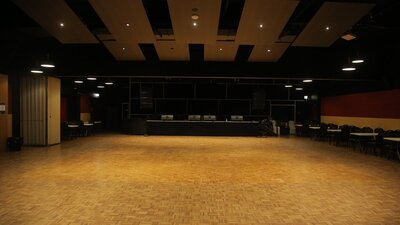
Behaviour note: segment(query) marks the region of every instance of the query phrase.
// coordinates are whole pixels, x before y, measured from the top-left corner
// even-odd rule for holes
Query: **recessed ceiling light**
[[[345,71],[354,71],[357,69],[355,67],[349,66],[345,66],[347,67],[343,67],[342,70]]]
[[[122,49],[124,52],[126,48],[124,47]]]
[[[106,88],[102,85],[100,85],[98,86],[96,87],[100,89]]]
[[[195,27],[198,25],[197,22],[194,22],[191,24]]]
[[[44,72],[40,70],[32,70],[29,72],[37,74],[41,74]]]
[[[304,83],[309,83],[314,81],[310,79],[309,79],[303,80]]]
[[[289,88],[293,87],[293,85],[285,85],[285,88]]]
[[[306,94],[304,97],[304,100],[308,100],[308,96]]]
[[[191,18],[194,20],[198,20],[199,19],[199,15],[197,14],[192,14]]]
[[[303,90],[303,88],[296,88],[295,90],[299,91]]]
[[[325,29],[327,31],[331,30],[330,29],[330,26],[326,26]]]
[[[64,23],[60,23],[60,25],[59,23],[60,27],[64,27],[65,26]]]
[[[75,80],[74,83],[79,84],[85,83],[81,80]]]
[[[268,54],[270,52],[272,51],[269,49],[267,49]]]
[[[259,24],[259,28],[263,28],[263,24]]]
[[[126,27],[130,27],[130,24],[128,23],[126,23]]]
[[[88,77],[87,80],[96,81],[97,79],[98,78],[92,77]]]
[[[356,59],[351,62],[355,64],[363,63],[365,61],[362,59]]]
[[[56,65],[45,63],[47,64],[41,64],[41,67],[50,68],[54,68],[55,66]]]
[[[107,85],[113,85],[113,82],[112,81],[108,81],[104,83]]]
[[[222,51],[224,49],[220,48],[219,47],[219,51]]]

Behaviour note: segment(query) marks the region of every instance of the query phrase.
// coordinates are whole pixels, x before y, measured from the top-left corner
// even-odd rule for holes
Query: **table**
[[[312,132],[311,131],[310,138],[313,139],[317,139],[317,132],[322,128],[319,126],[309,126],[309,128]]]
[[[356,141],[358,144],[356,145],[355,143],[354,148],[355,149],[357,145],[359,145],[360,149],[360,151],[364,151],[365,149],[365,145],[362,144],[364,144],[379,135],[377,134],[379,133],[351,133],[349,134],[355,137],[356,137]]]
[[[327,129],[327,132],[336,133],[340,133],[341,131],[341,129]]]
[[[400,137],[385,137],[384,140],[391,141],[396,143],[396,146],[397,154],[400,161],[400,154],[399,150],[400,142]]]
[[[342,130],[340,129],[327,129],[327,133],[329,133],[328,138],[329,136],[329,140],[328,141],[330,145],[332,142],[336,145],[338,144],[338,140],[337,136],[340,135],[340,134]]]

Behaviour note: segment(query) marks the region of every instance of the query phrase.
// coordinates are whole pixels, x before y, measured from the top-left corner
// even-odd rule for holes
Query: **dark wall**
[[[330,97],[326,97],[322,99],[321,104],[321,116],[333,116],[356,117],[383,118],[400,118],[400,89],[394,89],[396,90],[391,90],[376,92],[363,93]]]

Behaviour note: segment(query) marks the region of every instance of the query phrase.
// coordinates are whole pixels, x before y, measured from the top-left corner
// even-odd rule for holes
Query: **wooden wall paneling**
[[[47,125],[47,145],[59,144],[61,141],[60,135],[60,131],[61,127],[60,126],[61,120],[60,118],[61,114],[60,109],[61,111],[61,102],[60,83],[60,79],[52,77],[48,77],[47,84],[47,116],[48,120]]]
[[[6,75],[0,74],[0,103],[4,103],[6,106],[6,110],[5,114],[0,114],[0,151],[5,151],[7,148],[6,142],[8,137],[12,136],[12,126],[10,121],[11,115],[8,115],[8,110],[9,106],[8,101],[8,76]]]

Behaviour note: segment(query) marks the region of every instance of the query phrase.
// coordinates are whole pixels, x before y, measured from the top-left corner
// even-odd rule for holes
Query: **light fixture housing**
[[[359,64],[364,62],[364,60],[362,59],[357,58],[357,59],[352,60],[352,63],[355,64]]]
[[[348,66],[344,66],[342,69],[342,71],[354,71],[357,69],[355,67],[351,65],[346,65]]]
[[[306,79],[302,81],[304,82],[302,83],[310,83],[314,81],[310,79]]]
[[[199,18],[199,15],[195,13],[191,15],[191,19],[196,20],[200,19]]]
[[[36,74],[43,74],[43,71],[41,70],[35,69],[33,69],[29,72]]]
[[[48,68],[53,68],[56,66],[52,63],[43,63],[42,62],[41,67]]]
[[[341,38],[347,41],[350,41],[356,39],[357,37],[355,34],[351,33],[347,33],[343,35],[342,34]]]

